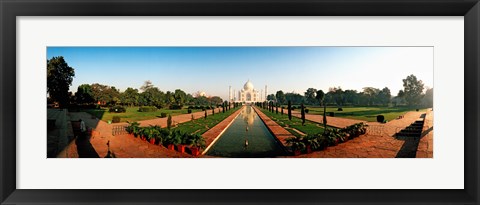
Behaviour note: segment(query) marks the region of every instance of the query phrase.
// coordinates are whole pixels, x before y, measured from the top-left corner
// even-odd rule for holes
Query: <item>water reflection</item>
[[[239,115],[234,119],[232,123],[224,132],[211,148],[207,151],[207,155],[222,157],[270,157],[281,156],[286,154],[280,144],[276,140],[251,106],[245,106]]]
[[[251,106],[246,106],[246,107],[242,112],[241,114],[243,119],[247,126],[250,126],[254,124],[255,118],[255,112]]]

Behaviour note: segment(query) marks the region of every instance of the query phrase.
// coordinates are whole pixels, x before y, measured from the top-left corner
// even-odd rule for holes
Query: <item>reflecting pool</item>
[[[234,119],[232,123],[224,132],[214,144],[206,153],[208,155],[222,157],[234,157],[238,158],[259,157],[272,157],[286,155],[285,151],[268,129],[251,106],[245,106],[239,115]]]

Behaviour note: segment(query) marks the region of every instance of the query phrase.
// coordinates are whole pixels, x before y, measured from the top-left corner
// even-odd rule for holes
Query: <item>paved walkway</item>
[[[424,112],[407,112],[403,118],[390,121],[388,123],[382,124],[375,122],[368,122],[367,134],[361,136],[335,146],[329,147],[325,150],[313,152],[314,153],[295,156],[302,158],[395,158],[400,150],[403,148],[405,141],[394,138],[395,133],[408,126],[416,120],[418,120]],[[430,138],[422,138],[422,140],[427,141],[430,139],[433,141],[433,131]],[[432,119],[433,113],[428,112],[426,118]],[[433,148],[431,145],[426,151],[430,153],[433,152]],[[423,149],[423,145],[419,145],[419,150]],[[419,157],[427,157],[425,154],[425,156],[420,154]],[[371,129],[376,129],[372,133]]]
[[[193,157],[189,155],[166,149],[164,146],[153,145],[127,135],[112,135],[112,125],[94,118],[88,113],[81,112],[67,114],[67,118],[72,121],[83,120],[89,128],[93,128],[92,136],[86,140],[78,137],[69,144],[57,157],[104,157],[111,156],[125,158],[133,157],[142,158],[183,157]],[[398,140],[393,137],[395,133],[408,126],[413,122],[421,117],[422,112],[409,112],[404,115],[404,118],[390,121],[384,124],[373,122],[368,123],[369,127],[366,134],[333,147],[329,147],[325,150],[297,156],[295,157],[332,158],[354,158],[358,157],[379,158],[387,157],[391,158],[395,157],[405,143],[403,140]],[[419,140],[417,153],[417,157],[433,157],[433,112],[429,108],[425,116],[424,136]],[[279,141],[285,144],[285,139],[292,136],[289,132],[277,124],[255,108],[260,117],[271,131],[276,134]],[[344,127],[355,121],[336,117],[327,117],[329,124],[336,121],[338,126]],[[224,129],[219,126],[219,129],[206,131],[208,140],[212,142]],[[140,123],[143,125],[158,125],[164,127],[166,126],[166,118],[162,118]],[[191,114],[172,116],[173,122],[185,122],[191,120]],[[222,122],[226,128],[231,120],[232,121],[241,109]],[[204,112],[193,113],[195,119],[204,117]],[[66,131],[69,136],[74,134],[70,131]],[[314,119],[314,115],[307,115]],[[207,112],[210,116],[211,111]]]
[[[326,116],[327,120],[327,125],[334,127],[341,128],[342,128],[358,123],[362,122],[366,123],[366,121],[357,120],[353,119]],[[305,119],[314,122],[323,124],[323,115],[307,114],[305,114]],[[296,110],[292,110],[292,116],[296,117],[301,118],[301,112]]]
[[[68,114],[71,121],[83,120],[88,128],[92,128],[92,136],[85,138],[77,138],[70,143],[57,157],[61,158],[92,157],[96,156],[101,157],[111,156],[113,152],[116,157],[130,158],[128,157],[149,158],[174,157],[191,157],[191,155],[179,153],[175,151],[166,149],[162,146],[152,145],[138,139],[130,137],[126,134],[113,136],[112,133],[113,126],[122,125],[127,125],[127,123],[120,123],[110,124],[93,117],[89,114],[84,112],[73,112]],[[194,119],[203,118],[205,111],[195,112],[196,113],[172,116],[172,121],[176,124],[186,122],[191,120],[193,115]],[[159,118],[155,119],[149,120],[139,122],[141,126],[157,125],[162,127],[166,127],[167,118]],[[221,108],[218,108],[214,111],[217,113],[222,112]],[[208,110],[206,115],[211,115],[212,111]],[[109,141],[110,149],[107,144]]]
[[[204,110],[199,112],[195,112],[190,114],[184,114],[172,116],[172,124],[174,125],[190,121],[192,120],[192,114],[194,119],[203,118],[204,118],[205,114]],[[157,118],[148,120],[140,121],[139,122],[141,127],[145,126],[156,125],[163,127],[167,127],[167,117],[163,118]],[[215,113],[217,113],[222,112],[222,108],[215,108]],[[212,114],[212,110],[207,110],[207,116]],[[117,123],[116,125],[122,125]]]
[[[432,109],[428,109],[426,115],[422,135],[424,135],[420,140],[418,146],[417,152],[416,153],[416,157],[419,158],[433,158],[433,137],[434,133],[433,126],[433,113]]]

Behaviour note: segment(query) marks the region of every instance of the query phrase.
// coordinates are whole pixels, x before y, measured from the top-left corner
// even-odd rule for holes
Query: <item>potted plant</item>
[[[290,146],[292,150],[294,155],[297,156],[301,154],[305,149],[306,147],[305,143],[303,139],[303,137],[299,136],[294,136],[296,137],[291,137],[286,139],[286,144]]]
[[[131,122],[125,129],[127,132],[129,134],[136,137],[136,136],[138,133],[139,127],[139,123],[137,122]]]
[[[307,153],[312,153],[314,150],[318,150],[320,146],[320,145],[317,139],[317,136],[313,135],[307,135],[303,137],[303,141],[305,145],[306,154]]]
[[[147,133],[146,137],[148,141],[152,144],[155,144],[160,135],[160,131],[158,130],[162,129],[158,126],[151,126],[147,128]],[[162,140],[158,140],[159,143]]]
[[[197,156],[200,155],[200,151],[201,149],[205,149],[206,145],[205,144],[205,139],[199,134],[194,134],[190,136],[189,144],[191,145],[190,150],[191,151],[193,156]]]
[[[192,135],[187,133],[182,133],[184,134],[180,136],[182,136],[180,142],[177,146],[178,151],[182,153],[186,152],[185,151],[185,148]]]
[[[329,146],[333,146],[337,145],[340,141],[340,137],[338,133],[337,129],[333,129],[327,128],[327,129],[324,134],[325,140],[326,138],[327,143]]]

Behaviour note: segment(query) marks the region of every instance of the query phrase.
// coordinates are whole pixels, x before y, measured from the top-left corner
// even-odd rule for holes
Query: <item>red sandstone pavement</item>
[[[366,134],[335,146],[329,147],[325,150],[313,152],[313,153],[295,156],[301,158],[394,158],[400,150],[405,141],[396,139],[394,136],[395,133],[408,126],[416,120],[418,120],[423,112],[407,112],[402,119],[396,119],[384,124],[373,122],[369,122]],[[429,145],[433,144],[433,130],[428,138],[422,138],[417,153],[418,157],[433,157],[433,146],[426,147]],[[426,119],[433,119],[433,112],[426,112]],[[426,125],[431,122],[426,121]]]
[[[243,107],[236,111],[212,128],[207,131],[203,134],[201,135],[205,138],[206,144],[206,149],[201,154],[205,154],[208,150],[218,138],[231,123],[240,113],[245,107],[243,105]]]
[[[403,118],[390,121],[384,124],[373,122],[368,123],[369,127],[366,134],[333,147],[330,147],[325,150],[297,156],[295,157],[316,158],[354,158],[358,157],[379,158],[394,158],[402,146],[405,141],[396,139],[392,136],[397,132],[406,127],[419,118],[422,112],[407,112]],[[117,157],[159,158],[164,157],[191,157],[191,155],[185,154],[170,150],[158,145],[152,145],[128,135],[112,135],[112,125],[94,118],[89,114],[81,112],[79,113],[70,113],[70,120],[74,121],[80,119],[84,120],[87,126],[94,129],[90,142],[92,146],[100,157],[105,157],[108,153],[108,149],[107,142],[110,142],[110,151]],[[417,157],[433,157],[433,130],[431,130],[420,140],[417,152]],[[289,132],[277,124],[255,108],[258,114],[269,128],[278,138],[284,144],[285,139],[292,136]],[[57,157],[79,157],[76,148],[75,141],[72,141]],[[334,117],[329,117],[326,122],[337,122],[338,127],[344,127],[349,125],[353,122],[349,119]],[[426,112],[424,131],[428,131],[430,127],[433,128],[433,111]],[[166,126],[166,119],[162,119],[149,120],[149,122],[141,122],[142,125],[158,125],[164,127]],[[191,119],[191,114],[172,116],[173,122],[185,122]],[[204,112],[198,112],[193,114],[195,118],[204,117]],[[221,130],[220,126],[215,132],[219,135],[227,126]],[[233,120],[238,113],[235,113],[227,118]],[[315,115],[310,119],[314,119],[315,121]]]
[[[130,135],[112,135],[112,130],[113,126],[122,125],[127,125],[127,123],[121,123],[109,124],[93,117],[89,114],[84,112],[73,112],[69,114],[70,116],[70,120],[75,121],[82,119],[88,128],[92,128],[93,132],[89,141],[96,153],[101,157],[107,156],[108,152],[108,148],[107,143],[110,142],[110,151],[114,153],[116,157],[128,158],[130,157],[149,158],[172,157],[191,157],[191,155],[179,153],[175,151],[169,150],[157,145],[151,145],[146,142],[128,137]],[[80,157],[74,140],[56,157],[63,158],[75,158]],[[191,120],[193,115],[195,119],[204,117],[204,111],[187,114],[172,116],[172,121],[176,124],[186,122]],[[167,118],[159,118],[155,119],[149,120],[139,122],[141,126],[158,125],[162,127],[166,127]],[[212,115],[212,110],[207,111],[207,115]],[[217,108],[215,112],[221,112],[221,109]]]
[[[294,135],[292,134],[284,128],[276,123],[276,122],[272,120],[257,108],[258,107],[252,106],[267,127],[282,144],[286,149],[287,146],[286,139],[292,137],[294,137]]]
[[[433,158],[433,129],[433,112],[430,108],[429,110],[428,108],[423,129],[423,133],[426,133],[426,135],[420,139],[416,155],[417,158]]]

